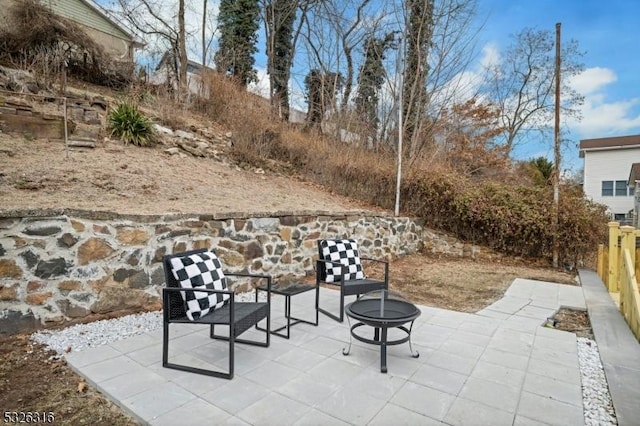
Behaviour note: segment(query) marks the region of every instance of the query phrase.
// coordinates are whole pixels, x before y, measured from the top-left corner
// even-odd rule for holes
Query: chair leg
[[[321,312],[330,318],[340,323],[344,322],[344,295],[341,287],[340,302],[340,311],[339,309],[340,314],[336,315],[332,313],[327,310],[320,307],[319,304],[319,287],[318,287],[317,310],[317,312]]]
[[[163,328],[163,342],[162,363],[163,367],[167,365],[168,363],[168,351],[169,329],[169,323],[165,322],[164,321]]]
[[[235,332],[234,328],[230,326],[229,329],[229,372],[231,377],[233,377],[234,373],[234,350],[235,336]]]
[[[233,342],[230,346],[230,367],[229,372],[210,370],[179,364],[172,363],[168,361],[169,328],[169,323],[164,323],[163,332],[163,353],[162,366],[165,368],[169,368],[182,371],[226,379],[232,379],[234,374],[233,367]]]

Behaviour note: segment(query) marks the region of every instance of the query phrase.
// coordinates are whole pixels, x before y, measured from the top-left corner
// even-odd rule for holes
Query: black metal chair
[[[230,296],[224,305],[218,309],[212,310],[205,315],[194,320],[190,320],[187,316],[184,299],[180,293],[194,290],[181,287],[180,282],[173,276],[171,262],[172,258],[189,256],[209,251],[205,249],[201,249],[164,256],[163,263],[166,285],[163,289],[163,356],[162,363],[163,367],[228,379],[232,379],[234,374],[234,346],[236,342],[259,346],[268,347],[270,343],[270,332],[265,332],[265,342],[238,338],[243,333],[266,318],[266,330],[270,330],[271,277],[266,275],[234,273],[224,273],[225,276],[253,277],[266,280],[267,286],[266,302],[258,302],[256,297],[256,302],[234,302],[234,292],[227,290],[214,290],[198,288],[198,292],[225,294]],[[210,338],[224,340],[229,342],[229,361],[228,372],[203,369],[169,362],[168,357],[169,335],[169,326],[173,323],[204,325],[210,325]],[[215,325],[225,325],[229,327],[229,336],[215,334]]]
[[[348,267],[344,263],[328,260],[324,257],[322,245],[324,241],[340,241],[338,240],[318,240],[318,259],[316,265],[316,291],[320,292],[320,284],[326,284],[340,287],[340,298],[339,315],[336,315],[320,307],[318,302],[317,310],[331,318],[339,322],[344,322],[344,296],[359,295],[372,291],[384,289],[388,289],[389,275],[389,266],[387,261],[363,257],[359,257],[360,260],[372,262],[376,262],[384,264],[384,280],[379,280],[367,278],[355,279],[344,279],[348,272]],[[336,282],[327,282],[327,266],[330,264],[341,268],[340,280]]]

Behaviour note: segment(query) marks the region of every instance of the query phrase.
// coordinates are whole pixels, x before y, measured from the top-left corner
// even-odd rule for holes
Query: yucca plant
[[[141,113],[135,104],[125,101],[119,103],[110,113],[108,119],[108,129],[111,135],[118,137],[126,144],[131,143],[138,146],[149,146],[155,144],[155,132],[151,120]]]

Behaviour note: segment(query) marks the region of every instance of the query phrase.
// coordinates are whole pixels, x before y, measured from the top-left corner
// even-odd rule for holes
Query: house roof
[[[117,28],[129,37],[134,45],[137,47],[144,47],[146,43],[135,36],[132,31],[119,22],[106,10],[101,6],[92,0],[79,0],[93,10],[112,25]]]
[[[595,151],[612,150],[636,148],[640,148],[640,135],[631,135],[629,136],[624,136],[581,140],[579,146],[580,153],[579,154],[581,158],[584,157],[584,151]]]
[[[634,186],[636,181],[640,179],[640,163],[633,163],[631,168],[630,175],[628,181],[628,185],[630,186]]]
[[[187,61],[188,72],[200,73],[203,68],[202,64],[189,59]],[[162,67],[166,65],[173,55],[170,51],[166,51],[161,58],[154,71],[159,71]],[[210,72],[214,72],[215,69],[211,67],[205,66],[204,69]]]

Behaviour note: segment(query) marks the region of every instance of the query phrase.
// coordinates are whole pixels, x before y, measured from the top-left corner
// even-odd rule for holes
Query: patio
[[[421,353],[418,359],[411,358],[408,344],[388,347],[388,374],[380,374],[380,353],[378,347],[354,341],[350,356],[341,354],[349,341],[348,321],[341,324],[321,315],[318,327],[302,323],[292,327],[290,341],[273,335],[269,349],[236,344],[236,376],[232,381],[161,368],[162,329],[66,356],[69,365],[106,395],[143,424],[160,425],[192,424],[325,425],[450,424],[533,425],[537,424],[584,425],[583,404],[575,334],[540,327],[561,306],[586,309],[582,287],[516,279],[501,299],[475,315],[421,306],[422,315],[415,322],[412,335],[413,348]],[[183,326],[171,325],[170,359],[202,367],[211,366],[226,367],[227,343],[209,340],[207,327]],[[292,315],[303,318],[315,316],[313,291],[293,297]],[[274,327],[283,324],[284,297],[272,296],[272,320]],[[324,288],[321,293],[322,303],[337,307],[338,293]]]

